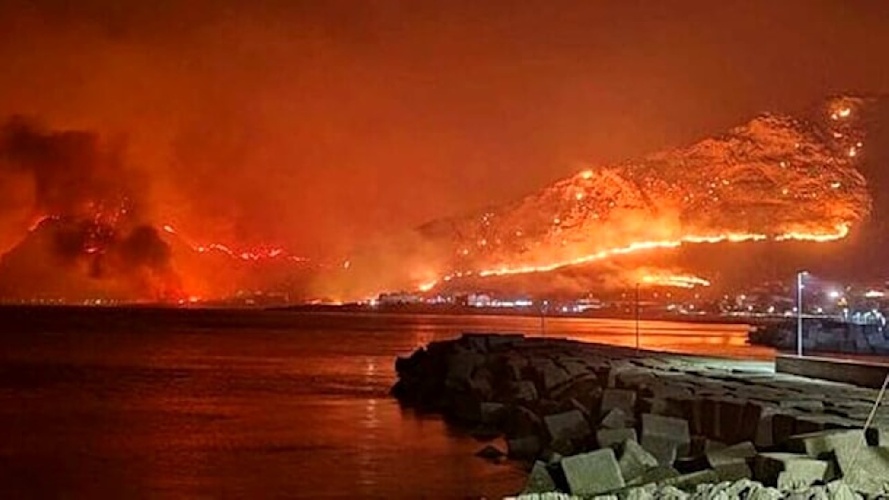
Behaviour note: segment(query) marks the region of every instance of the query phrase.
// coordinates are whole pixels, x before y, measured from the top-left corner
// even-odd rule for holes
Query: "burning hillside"
[[[157,301],[181,295],[178,277],[172,269],[170,248],[147,219],[145,202],[147,190],[144,177],[124,164],[121,145],[102,143],[95,134],[78,131],[47,131],[22,118],[14,117],[0,128],[0,172],[6,181],[15,186],[24,186],[31,199],[25,211],[35,220],[26,236],[0,261],[0,293],[3,297],[82,294],[103,297],[142,297]]]
[[[706,244],[753,242],[823,242],[843,239],[871,210],[871,196],[857,167],[869,151],[861,122],[871,104],[861,99],[833,99],[810,120],[775,114],[763,115],[723,135],[633,161],[590,168],[517,201],[467,215],[430,222],[414,233],[390,238],[376,246],[369,244],[347,256],[334,255],[312,262],[275,245],[242,246],[193,240],[165,221],[154,220],[147,175],[124,163],[122,146],[85,131],[48,131],[15,117],[0,129],[0,170],[7,192],[18,197],[6,203],[34,223],[0,260],[0,297],[108,297],[123,300],[177,301],[230,296],[240,290],[272,290],[300,298],[310,288],[314,296],[351,299],[411,286],[427,292],[448,282],[513,277],[623,259],[618,272],[632,274],[632,280],[655,286],[708,287],[711,281],[659,260],[668,249],[699,247]],[[579,271],[572,271],[568,279],[577,280]]]
[[[804,120],[776,114],[762,115],[724,135],[699,142],[688,147],[657,153],[636,161],[591,168],[511,204],[491,208],[465,216],[435,221],[420,228],[426,237],[450,249],[449,267],[453,270],[419,286],[428,290],[441,282],[469,276],[501,276],[550,271],[572,265],[585,264],[632,253],[704,243],[800,240],[818,242],[843,239],[852,227],[870,214],[871,202],[865,179],[855,167],[866,149],[864,133],[856,124],[867,103],[862,99],[842,98],[830,101],[813,120]]]

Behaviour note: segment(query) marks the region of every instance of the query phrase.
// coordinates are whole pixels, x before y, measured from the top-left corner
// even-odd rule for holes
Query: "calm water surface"
[[[237,328],[189,324],[152,324],[144,319],[132,329],[91,319],[82,327],[61,319],[57,325],[24,328],[7,322],[0,332],[0,498],[33,497],[321,497],[497,497],[520,490],[525,474],[514,465],[492,465],[472,455],[484,444],[447,427],[439,418],[403,411],[387,393],[395,379],[393,359],[431,341],[454,337],[467,330],[539,333],[539,318],[506,317],[313,314],[281,312],[247,312]],[[747,347],[745,326],[642,322],[642,346],[662,350],[756,358],[770,358],[771,350]],[[634,345],[634,322],[617,320],[549,319],[546,334],[624,345]]]

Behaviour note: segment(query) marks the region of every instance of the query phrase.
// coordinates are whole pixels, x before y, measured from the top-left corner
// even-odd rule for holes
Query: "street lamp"
[[[802,298],[804,285],[803,284],[803,278],[809,273],[805,271],[801,271],[797,273],[797,356],[802,358],[803,352],[803,305]]]
[[[637,282],[635,285],[635,330],[636,354],[639,355],[640,345],[640,336],[639,323],[640,305],[639,292],[640,284]]]

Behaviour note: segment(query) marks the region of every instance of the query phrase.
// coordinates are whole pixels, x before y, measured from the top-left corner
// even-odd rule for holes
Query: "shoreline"
[[[147,311],[192,313],[249,313],[270,312],[325,313],[376,315],[415,315],[515,317],[554,319],[593,319],[635,321],[635,315],[618,314],[610,312],[590,313],[559,313],[542,315],[537,311],[520,309],[461,307],[364,306],[360,305],[298,305],[276,306],[244,306],[201,304],[180,305],[155,303],[139,304],[92,305],[74,304],[22,304],[0,303],[0,311],[26,310],[93,311]],[[638,319],[642,321],[659,321],[679,323],[722,324],[747,325],[754,327],[785,323],[788,319],[779,317],[748,317],[713,315],[686,315],[641,313]]]
[[[391,392],[403,405],[443,414],[448,420],[476,435],[505,438],[505,451],[490,443],[478,453],[492,461],[512,460],[531,468],[524,494],[556,492],[585,496],[605,494],[629,495],[640,488],[647,491],[711,489],[720,484],[765,489],[779,496],[798,489],[839,488],[874,495],[889,483],[875,483],[867,477],[889,478],[889,411],[878,411],[871,430],[861,430],[876,397],[876,390],[782,374],[752,362],[668,354],[600,344],[589,344],[554,338],[529,338],[519,335],[466,334],[457,340],[434,342],[395,362],[399,379]],[[850,452],[860,464],[850,467]]]

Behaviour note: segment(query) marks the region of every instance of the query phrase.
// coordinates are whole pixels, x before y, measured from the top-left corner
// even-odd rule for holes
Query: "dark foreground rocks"
[[[558,492],[586,497],[610,495],[615,498],[784,498],[857,498],[889,494],[889,412],[879,408],[869,429],[863,428],[878,391],[774,373],[723,360],[666,355],[557,339],[527,339],[520,335],[467,334],[457,340],[432,343],[395,363],[399,379],[391,391],[403,404],[424,411],[438,412],[477,435],[505,438],[507,457],[527,463],[530,471],[525,494],[551,496]],[[486,447],[481,455],[494,460],[497,450]]]

